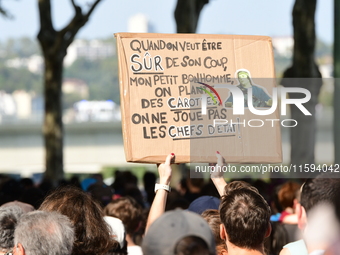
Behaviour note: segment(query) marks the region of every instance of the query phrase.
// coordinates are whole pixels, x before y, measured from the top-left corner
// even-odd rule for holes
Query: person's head
[[[13,248],[14,244],[14,232],[18,221],[23,214],[23,211],[19,206],[13,205],[12,206],[0,207],[0,251],[5,253],[9,251]]]
[[[300,184],[295,182],[290,181],[285,183],[280,187],[280,188],[278,192],[278,199],[281,207],[284,211],[287,208],[293,208],[294,206],[294,201],[296,198],[297,193],[299,190],[301,186]]]
[[[339,200],[340,188],[340,179],[328,174],[322,174],[313,179],[309,179],[302,185],[300,197],[300,204],[298,204],[296,209],[298,217],[299,225],[300,228],[304,228],[307,222],[308,215],[311,210],[317,205],[321,203],[328,203],[336,207],[337,201]]]
[[[156,174],[153,172],[148,171],[144,173],[143,178],[143,185],[145,190],[152,189],[153,191],[154,185],[156,182],[156,178],[157,180]]]
[[[240,248],[252,250],[261,248],[264,244],[264,240],[270,233],[270,209],[264,198],[258,193],[257,189],[247,183],[240,181],[235,181],[225,186],[225,194],[222,198],[220,208],[221,228],[220,232],[221,238],[234,245]]]
[[[152,223],[144,238],[142,246],[143,254],[154,255],[214,255],[216,254],[214,237],[207,222],[200,216],[198,214],[187,211],[179,210],[172,211],[169,211],[165,213]]]
[[[125,238],[125,228],[121,220],[120,219],[108,216],[104,216],[104,220],[107,222],[111,229],[111,237],[119,243],[120,244],[116,247],[111,248],[105,255],[127,255],[127,242]]]
[[[119,244],[120,248],[122,248],[124,247],[126,242],[125,237],[125,228],[123,222],[119,219],[114,217],[108,216],[104,216],[104,219],[106,222],[110,227],[110,234],[112,239],[116,240]]]
[[[69,217],[75,228],[75,235],[74,246],[72,254],[75,255],[92,254],[103,254],[113,246],[116,245],[112,240],[110,236],[110,231],[109,227],[103,218],[103,213],[100,205],[91,198],[91,196],[78,188],[73,186],[67,186],[57,189],[45,198],[39,210],[48,211],[56,211]]]
[[[237,73],[237,77],[241,85],[245,87],[250,87],[252,85],[249,72],[243,70],[238,72]]]
[[[220,214],[218,210],[212,209],[211,209],[204,211],[201,215],[207,222],[211,229],[215,239],[216,249],[217,255],[222,255],[227,254],[227,247],[225,242],[220,236],[220,224],[221,226]]]
[[[321,202],[328,202],[334,205],[335,201],[339,199],[340,189],[340,178],[331,178],[327,175],[320,175],[313,179],[308,179],[303,185],[301,192],[300,204],[303,206],[306,211],[307,215],[310,210],[316,205]]]
[[[205,181],[203,177],[203,174],[201,177],[201,173],[195,173],[195,178],[191,178],[191,177],[189,174],[186,179],[187,183],[186,184],[188,188],[191,193],[199,193],[203,187],[205,183]]]
[[[113,193],[112,188],[108,186],[103,183],[98,181],[92,184],[88,187],[87,191],[92,197],[94,199],[104,208],[112,199]]]
[[[192,202],[191,202],[188,208],[188,211],[194,212],[198,214],[202,214],[205,211],[209,209],[218,209],[220,204],[220,199],[216,198],[218,197],[210,196],[201,196]]]
[[[126,233],[131,236],[137,231],[141,224],[142,218],[142,210],[140,206],[133,198],[129,197],[122,197],[117,199],[110,202],[104,209],[104,214],[107,216],[115,217],[121,220],[124,224]]]
[[[21,217],[15,230],[14,237],[14,242],[15,246],[13,249],[14,255],[51,255],[49,254],[58,255],[69,255],[72,253],[72,249],[74,237],[74,230],[71,222],[67,217],[56,212],[51,212],[36,211],[25,214]]]
[[[30,212],[35,210],[33,206],[29,204],[18,201],[12,201],[1,205],[1,208],[8,207],[16,206],[20,207],[23,212],[26,213]]]

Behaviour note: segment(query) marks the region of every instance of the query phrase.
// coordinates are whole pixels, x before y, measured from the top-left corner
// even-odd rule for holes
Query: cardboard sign
[[[220,152],[229,163],[277,163],[282,162],[280,123],[275,86],[275,73],[272,46],[270,37],[256,36],[187,34],[155,34],[117,33],[116,35],[118,53],[123,135],[126,159],[129,162],[154,163],[163,163],[168,153],[176,153],[175,163],[195,162],[199,163],[216,162],[216,151]]]

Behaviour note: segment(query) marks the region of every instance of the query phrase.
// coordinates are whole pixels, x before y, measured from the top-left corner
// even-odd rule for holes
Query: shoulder
[[[140,246],[134,245],[136,246],[127,246],[128,254],[137,255],[143,255],[143,254],[142,250]]]
[[[281,252],[284,250],[285,250],[284,252],[289,252],[288,253],[280,253],[280,255],[308,255],[308,251],[304,241],[302,239],[297,241],[289,243],[286,245],[282,247],[284,248]]]
[[[284,248],[280,251],[279,255],[291,255],[291,254],[288,248]]]

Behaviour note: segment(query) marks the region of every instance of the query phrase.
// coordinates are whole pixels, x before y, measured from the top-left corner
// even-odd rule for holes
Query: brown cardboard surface
[[[232,108],[225,105],[230,94],[228,89],[218,87],[222,84],[237,86],[241,84],[237,77],[240,70],[245,70],[251,78],[252,85],[259,88],[272,98],[275,81],[275,73],[271,38],[262,36],[220,35],[186,34],[157,34],[115,33],[117,39],[123,134],[126,159],[129,162],[154,163],[161,163],[169,153],[176,153],[176,163],[195,162],[199,163],[216,162],[215,152],[219,150],[229,163],[277,163],[282,162],[281,138],[279,121],[268,121],[268,119],[280,119],[278,110],[269,115],[261,116],[254,114],[246,107],[243,114],[234,115]],[[229,124],[212,127],[214,119],[225,119],[242,124]],[[207,115],[202,115],[202,97],[203,93],[207,98]],[[218,96],[210,89],[206,85],[213,87],[221,98],[223,105],[217,105]],[[248,123],[249,119],[253,126],[261,124],[260,119],[265,124],[260,127],[251,127]],[[270,109],[261,107],[255,109]]]

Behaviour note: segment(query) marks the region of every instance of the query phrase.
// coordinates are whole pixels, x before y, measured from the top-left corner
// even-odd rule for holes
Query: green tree
[[[41,76],[37,74],[34,74],[30,72],[25,68],[19,68],[21,69],[14,68],[10,68],[0,63],[0,90],[3,90],[7,92],[7,93],[11,93],[16,90],[34,91],[35,93],[40,94],[42,93],[41,78]]]
[[[116,70],[118,70],[116,57],[112,57],[93,61],[82,58],[77,59],[72,65],[65,70],[65,77],[70,78],[77,78],[83,80],[89,87],[89,100],[112,100],[119,104],[120,100],[119,93],[118,80],[118,76]]]

